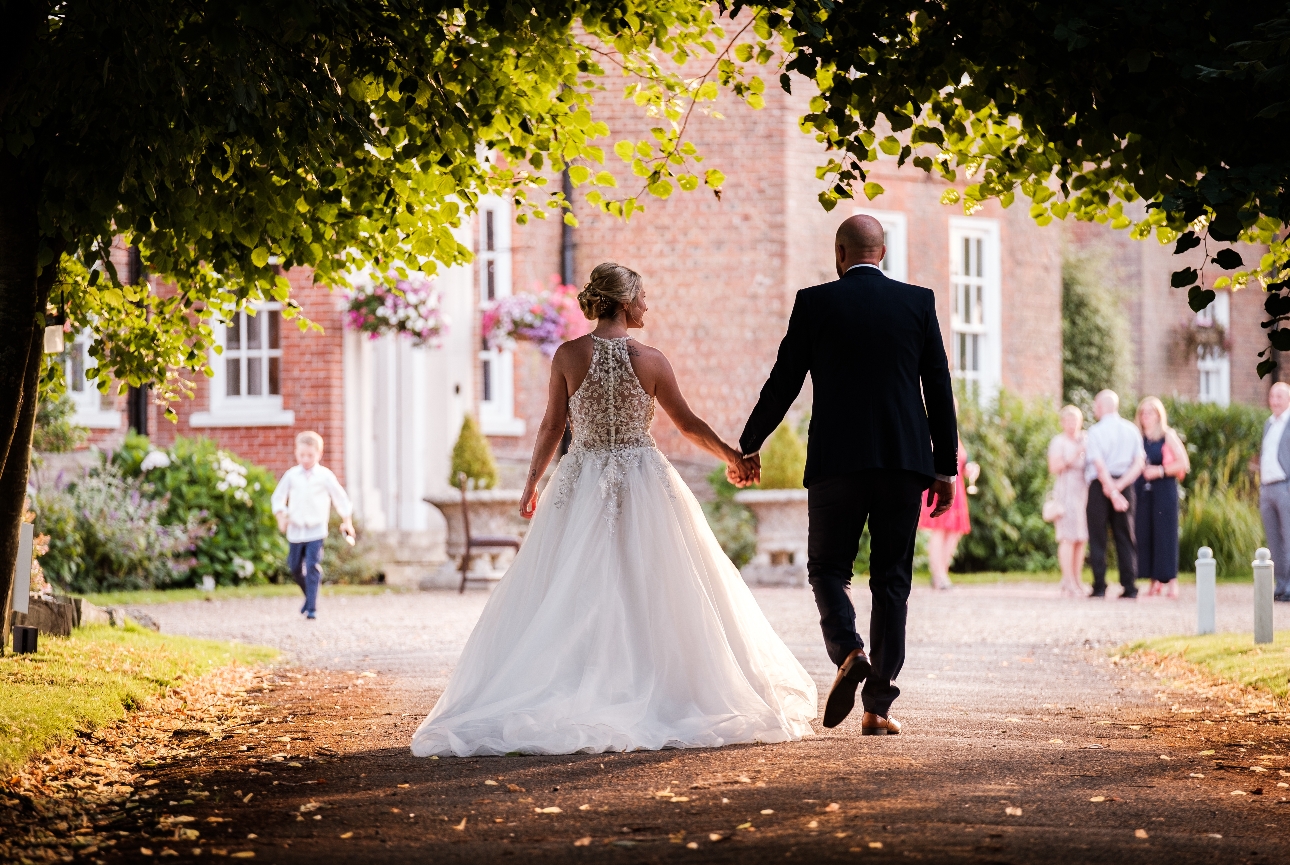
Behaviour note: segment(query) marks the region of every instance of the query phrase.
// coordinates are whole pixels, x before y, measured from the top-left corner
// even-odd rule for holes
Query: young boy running
[[[345,491],[331,471],[319,463],[325,446],[322,437],[317,432],[307,431],[297,435],[295,455],[298,465],[288,470],[279,482],[270,501],[280,529],[285,532],[289,543],[288,568],[293,578],[304,592],[305,600],[300,612],[312,620],[316,618],[316,602],[321,575],[320,566],[331,506],[335,506],[337,513],[342,517],[341,532],[353,543],[352,505]]]

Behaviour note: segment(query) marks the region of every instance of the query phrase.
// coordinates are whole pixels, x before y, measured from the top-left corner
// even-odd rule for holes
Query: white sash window
[[[968,383],[969,390],[979,399],[992,397],[1001,384],[1001,338],[1000,258],[998,224],[993,220],[974,218],[953,218],[950,224],[951,366],[954,376]]]
[[[240,311],[228,322],[214,322],[213,327],[217,342],[223,349],[222,353],[212,353],[211,365],[215,374],[209,381],[209,411],[194,413],[188,422],[195,427],[266,426],[288,426],[294,424],[294,412],[284,409],[282,391],[283,354],[281,338],[282,320],[280,303],[257,303],[248,310]]]
[[[1197,366],[1199,379],[1198,386],[1198,402],[1226,406],[1230,404],[1230,356],[1225,350],[1207,350],[1203,348],[1198,351]],[[1230,294],[1226,291],[1218,291],[1214,301],[1205,309],[1196,314],[1197,325],[1212,327],[1217,324],[1226,330],[1230,327]]]
[[[481,200],[477,221],[478,227],[477,251],[479,296],[480,304],[487,304],[513,294],[511,236],[512,220],[510,206],[503,198],[485,195]],[[480,427],[483,434],[501,436],[522,436],[526,428],[524,419],[514,417],[514,367],[513,352],[506,350],[481,350],[478,355],[481,380],[479,410]]]
[[[105,395],[98,390],[98,379],[87,378],[86,372],[98,363],[89,353],[89,348],[93,341],[93,333],[82,332],[69,342],[62,357],[67,394],[76,408],[71,422],[92,429],[118,429],[121,425],[121,413],[115,409],[116,401],[115,388]]]

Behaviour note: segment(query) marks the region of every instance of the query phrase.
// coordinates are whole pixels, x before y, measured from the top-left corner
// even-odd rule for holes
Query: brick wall
[[[283,320],[280,333],[282,349],[281,386],[284,409],[294,411],[294,426],[267,427],[192,427],[189,422],[193,414],[209,410],[209,380],[201,375],[195,383],[195,398],[176,404],[177,424],[159,417],[155,409],[149,423],[153,441],[165,448],[178,435],[210,438],[238,456],[265,467],[279,476],[294,464],[294,439],[298,433],[309,429],[320,433],[326,444],[323,461],[344,485],[343,297],[314,282],[311,268],[294,268],[287,274],[292,296],[301,306],[305,317],[324,328],[322,332],[298,330],[297,320]]]

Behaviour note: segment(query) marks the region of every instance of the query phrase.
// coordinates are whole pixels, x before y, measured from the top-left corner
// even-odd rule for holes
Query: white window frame
[[[1000,229],[997,220],[977,217],[952,217],[949,221],[949,283],[951,298],[951,335],[950,358],[953,377],[966,382],[977,400],[988,401],[997,393],[1002,383],[1002,321]],[[963,273],[965,240],[971,244],[970,274]],[[975,361],[965,358],[965,351],[975,351]]]
[[[92,429],[119,429],[122,423],[122,414],[119,410],[102,408],[105,401],[115,405],[115,393],[104,394],[98,390],[98,379],[87,378],[85,374],[89,369],[97,365],[97,361],[90,355],[90,347],[94,340],[92,331],[82,331],[66,342],[66,350],[62,356],[67,394],[76,408],[72,420],[74,424]],[[82,355],[82,368],[78,377],[74,375],[73,356],[78,347]]]
[[[231,354],[227,347],[227,323],[220,320],[211,322],[215,340],[222,352],[211,351],[210,362],[214,374],[209,380],[209,411],[190,414],[189,425],[193,427],[243,427],[292,426],[295,421],[294,411],[284,409],[282,394],[228,395],[227,364]],[[251,313],[281,311],[282,305],[276,301],[247,305],[246,318],[252,318]],[[262,358],[280,357],[279,382],[281,391],[282,368],[286,360],[281,348],[271,349],[265,347],[257,350]],[[243,347],[238,355],[245,360],[250,349]],[[268,373],[266,368],[263,374],[267,378]],[[281,329],[279,335],[281,347]]]
[[[510,204],[506,199],[496,196],[481,196],[477,221],[477,279],[479,303],[486,304],[513,294],[512,268],[512,216]],[[481,430],[485,435],[504,436],[522,436],[526,429],[525,420],[514,416],[514,354],[508,350],[483,350],[478,353],[479,370],[481,377],[479,416]]]
[[[884,230],[886,253],[879,266],[884,275],[891,279],[901,282],[908,282],[907,239],[907,218],[904,212],[857,208],[854,214],[871,216],[879,221]]]
[[[1198,402],[1216,404],[1224,407],[1230,405],[1231,363],[1230,357],[1226,351],[1206,357],[1198,352],[1197,362],[1198,378]],[[1214,301],[1205,309],[1195,314],[1197,324],[1211,326],[1215,324],[1221,325],[1225,330],[1230,328],[1230,294],[1226,291],[1218,291]]]

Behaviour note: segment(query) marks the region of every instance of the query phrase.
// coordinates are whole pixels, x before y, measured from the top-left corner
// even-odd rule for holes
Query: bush
[[[1063,262],[1062,283],[1063,394],[1066,401],[1085,407],[1092,395],[1107,387],[1123,392],[1130,378],[1131,364],[1128,353],[1130,342],[1127,317],[1114,290],[1105,284],[1103,275],[1107,270],[1103,257],[1097,255],[1075,258],[1068,254]]]
[[[50,537],[50,547],[41,560],[47,578],[65,590],[79,592],[163,588],[180,581],[192,565],[192,552],[207,530],[196,516],[171,525],[162,518],[169,504],[163,495],[160,499],[151,485],[134,478],[123,477],[113,464],[106,464],[62,491],[40,492],[35,496],[36,532]]]
[[[450,474],[448,481],[453,488],[460,488],[460,475],[464,473],[471,488],[478,489],[492,489],[497,481],[497,467],[487,439],[481,433],[473,417],[467,414],[463,420],[459,437],[452,450]]]
[[[1002,391],[994,401],[982,407],[969,398],[960,398],[959,429],[970,459],[982,466],[977,495],[969,498],[971,532],[961,540],[955,560],[954,571],[1040,571],[1056,569],[1056,543],[1053,528],[1041,518],[1042,503],[1051,483],[1047,470],[1047,448],[1052,437],[1061,429],[1054,407],[1041,400],[1029,404]]]
[[[716,501],[702,503],[703,511],[716,538],[725,553],[738,568],[750,562],[756,552],[756,523],[751,510],[732,499],[738,489],[726,479],[726,466],[720,466],[708,476],[708,481],[716,496]]]
[[[1234,487],[1243,495],[1256,499],[1255,479],[1251,469],[1251,462],[1257,463],[1261,450],[1264,422],[1269,414],[1267,408],[1238,404],[1225,407],[1213,404],[1202,404],[1173,399],[1163,399],[1171,424],[1185,441],[1192,465],[1192,473],[1184,483],[1195,489],[1203,478],[1208,477],[1211,491]]]
[[[261,583],[284,575],[287,542],[279,530],[269,502],[276,480],[266,469],[241,461],[206,438],[189,439],[178,436],[169,451],[156,451],[146,437],[131,433],[112,459],[125,476],[145,478],[166,501],[163,522],[178,526],[195,519],[208,521],[215,531],[197,543],[189,578],[194,583],[205,575],[214,576],[218,584]]]
[[[772,434],[761,451],[761,481],[759,485],[760,489],[802,489],[806,461],[806,447],[804,442],[787,422],[782,422]]]
[[[62,393],[55,399],[41,399],[38,406],[33,433],[32,449],[39,452],[57,453],[74,451],[89,435],[89,430],[72,423],[70,419],[75,413],[75,406],[68,394]]]
[[[354,584],[368,584],[376,582],[381,570],[377,546],[365,538],[361,526],[355,520],[356,544],[351,547],[339,530],[341,519],[333,510],[329,522],[329,533],[324,543],[323,572],[325,581],[331,583]]]
[[[1257,504],[1234,486],[1213,486],[1208,476],[1202,476],[1180,504],[1180,567],[1184,570],[1192,570],[1200,546],[1210,546],[1216,561],[1216,572],[1219,577],[1242,578],[1252,574],[1251,565],[1255,551],[1264,544],[1264,531]]]

